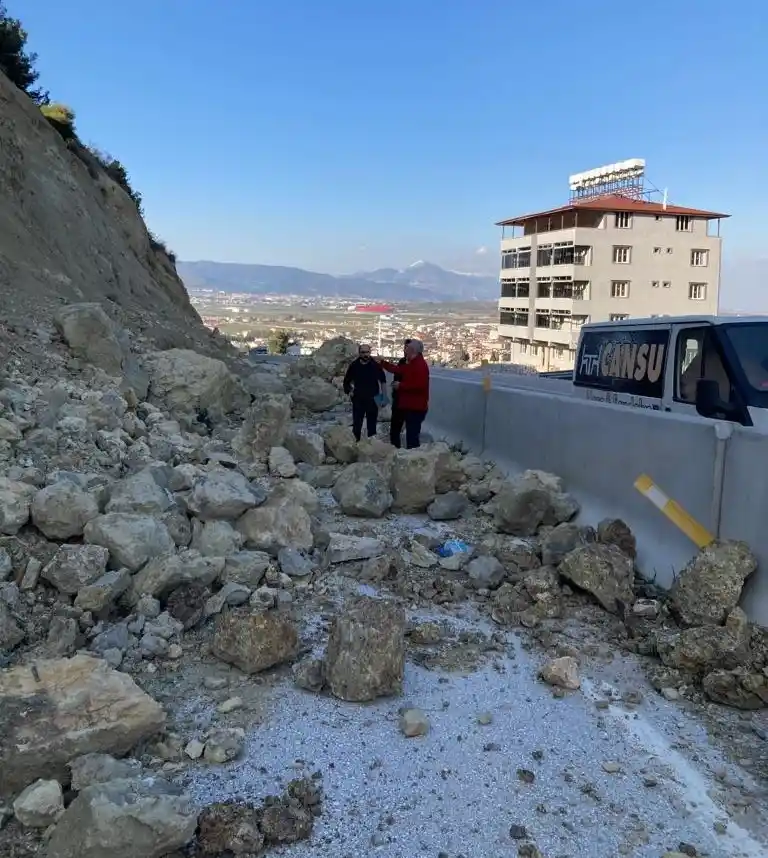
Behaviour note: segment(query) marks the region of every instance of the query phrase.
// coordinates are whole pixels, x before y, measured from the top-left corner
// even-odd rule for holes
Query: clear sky
[[[7,0],[10,12],[22,18],[39,59],[40,83],[76,111],[80,136],[119,157],[143,196],[149,224],[183,258],[293,265],[337,273],[387,265],[402,266],[420,258],[461,270],[498,271],[498,219],[566,202],[568,174],[632,157],[646,158],[650,181],[669,190],[670,201],[733,213],[725,226],[726,246],[732,257],[764,258],[768,213],[768,2],[764,0],[647,0],[625,4],[609,0],[549,0],[541,5],[511,0],[170,0]]]

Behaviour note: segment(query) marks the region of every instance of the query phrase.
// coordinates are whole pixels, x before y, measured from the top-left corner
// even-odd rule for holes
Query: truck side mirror
[[[696,381],[695,406],[698,414],[706,418],[721,417],[725,419],[732,419],[737,411],[730,404],[721,400],[718,382],[712,379],[701,378]]]

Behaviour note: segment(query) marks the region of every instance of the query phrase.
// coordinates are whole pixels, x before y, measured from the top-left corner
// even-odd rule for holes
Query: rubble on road
[[[738,607],[741,590],[756,565],[747,545],[715,542],[692,559],[667,595],[635,575],[636,539],[619,518],[586,525],[576,520],[580,507],[557,476],[532,470],[509,479],[492,464],[439,442],[397,452],[381,438],[354,441],[338,382],[354,348],[341,338],[269,379],[233,375],[224,363],[179,349],[135,355],[92,306],[63,314],[62,331],[85,360],[99,354],[116,375],[95,369],[55,383],[9,375],[0,388],[0,792],[15,814],[9,826],[48,843],[47,858],[162,856],[185,847],[200,855],[247,854],[310,837],[320,804],[315,781],[293,781],[285,795],[258,803],[228,801],[211,804],[200,813],[182,788],[202,770],[242,765],[258,722],[258,692],[286,679],[296,694],[355,704],[400,698],[410,665],[434,671],[472,671],[505,657],[516,634],[542,656],[538,687],[562,705],[589,692],[585,661],[597,652],[628,652],[642,659],[660,698],[722,704],[746,711],[768,709],[768,632],[751,625]],[[195,693],[212,694],[210,712],[184,736],[171,731],[165,709],[181,707],[177,683],[200,664],[206,667]],[[398,714],[399,739],[420,737],[414,746],[431,741],[441,719],[410,704]],[[454,629],[434,617],[485,615],[496,633]],[[587,622],[594,641],[576,646],[567,635]],[[519,825],[521,848],[538,855]],[[488,728],[496,720],[486,712],[476,722]],[[429,619],[410,621],[426,609]],[[88,847],[77,843],[87,829]]]

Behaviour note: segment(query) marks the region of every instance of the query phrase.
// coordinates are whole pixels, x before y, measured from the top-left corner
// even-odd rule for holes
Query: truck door
[[[665,391],[665,405],[670,410],[682,413],[697,414],[696,405],[696,385],[699,378],[717,381],[721,401],[730,406],[737,407],[737,399],[733,382],[728,371],[718,340],[714,335],[713,325],[676,326],[674,332],[674,359],[672,363],[672,378],[666,376],[671,382],[671,390]],[[741,422],[732,417],[718,419],[730,419],[736,422]]]

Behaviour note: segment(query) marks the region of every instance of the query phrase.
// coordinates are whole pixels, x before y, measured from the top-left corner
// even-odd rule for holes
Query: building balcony
[[[504,338],[530,340],[528,326],[498,324],[498,336]]]
[[[535,327],[533,333],[533,341],[562,346],[570,348],[575,348],[579,339],[579,330],[568,327],[560,328]]]
[[[537,297],[535,303],[535,308],[538,310],[557,310],[572,311],[574,298],[563,298],[541,297]]]
[[[536,234],[521,235],[513,237],[509,237],[505,236],[501,241],[501,251],[514,249],[531,245],[533,240],[540,244],[571,241],[576,243],[577,229],[572,227],[570,228],[560,229],[548,231]]]

